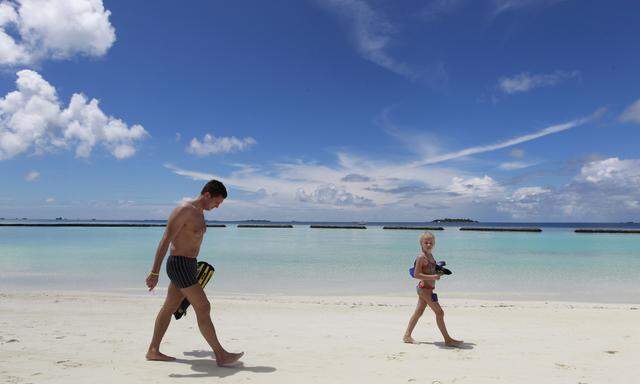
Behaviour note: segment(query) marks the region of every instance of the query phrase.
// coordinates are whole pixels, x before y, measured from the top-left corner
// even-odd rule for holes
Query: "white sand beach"
[[[243,364],[233,368],[217,368],[199,332],[192,311],[186,318],[172,322],[163,344],[163,352],[179,358],[176,362],[148,362],[144,357],[156,312],[162,301],[162,292],[146,296],[94,293],[14,293],[0,295],[0,383],[164,383],[187,382],[266,383],[555,383],[631,383],[637,380],[640,351],[640,305],[609,304],[479,301],[441,298],[450,332],[468,343],[461,349],[447,348],[442,344],[431,313],[421,319],[414,336],[421,344],[411,346],[400,341],[415,302],[412,297],[318,297],[220,296],[212,298],[214,317],[223,344],[233,351],[246,351]]]

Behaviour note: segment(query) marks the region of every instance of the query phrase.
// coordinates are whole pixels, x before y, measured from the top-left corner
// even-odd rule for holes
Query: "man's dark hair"
[[[201,195],[205,194],[208,191],[211,197],[221,196],[226,199],[227,197],[227,191],[224,185],[224,184],[217,180],[211,180],[204,186],[201,192]]]

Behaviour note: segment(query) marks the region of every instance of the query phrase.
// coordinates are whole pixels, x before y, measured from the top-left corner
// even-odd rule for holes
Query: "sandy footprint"
[[[15,384],[23,382],[24,380],[23,378],[15,376],[4,376],[0,378],[6,383]],[[7,381],[4,381],[5,380]]]
[[[65,368],[75,368],[79,367],[83,365],[82,363],[73,362],[69,360],[60,360],[62,361],[57,361],[56,364],[61,365]]]
[[[388,355],[386,357],[387,360],[390,361],[394,360],[401,361],[403,360],[404,356],[407,353],[403,352],[398,352],[400,353],[396,353]]]

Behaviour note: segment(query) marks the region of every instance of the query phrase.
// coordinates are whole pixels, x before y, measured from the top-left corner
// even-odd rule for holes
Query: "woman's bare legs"
[[[442,335],[447,346],[457,346],[461,345],[464,341],[454,339],[450,336],[447,330],[444,320],[444,311],[438,302],[433,301],[431,296],[432,290],[427,290],[421,289],[419,292],[420,297],[425,300],[427,305],[432,309],[436,317],[436,322],[439,329]]]
[[[427,302],[418,295],[418,302],[414,312],[410,319],[406,330],[403,339],[404,342],[413,344],[416,341],[411,336],[414,329],[419,319],[424,312],[427,306]]]

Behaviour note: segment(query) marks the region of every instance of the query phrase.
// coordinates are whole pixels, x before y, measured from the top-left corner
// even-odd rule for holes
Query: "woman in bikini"
[[[444,320],[444,312],[438,301],[438,296],[434,293],[435,285],[435,281],[440,279],[440,275],[436,273],[436,262],[431,252],[435,246],[435,236],[429,232],[425,232],[420,238],[421,253],[417,257],[414,263],[414,267],[413,278],[420,280],[416,288],[418,296],[418,301],[417,306],[410,320],[403,338],[403,342],[412,344],[416,343],[411,335],[419,319],[424,312],[427,306],[431,308],[435,314],[437,324],[447,346],[459,346],[463,344],[463,341],[454,339],[448,333]]]

